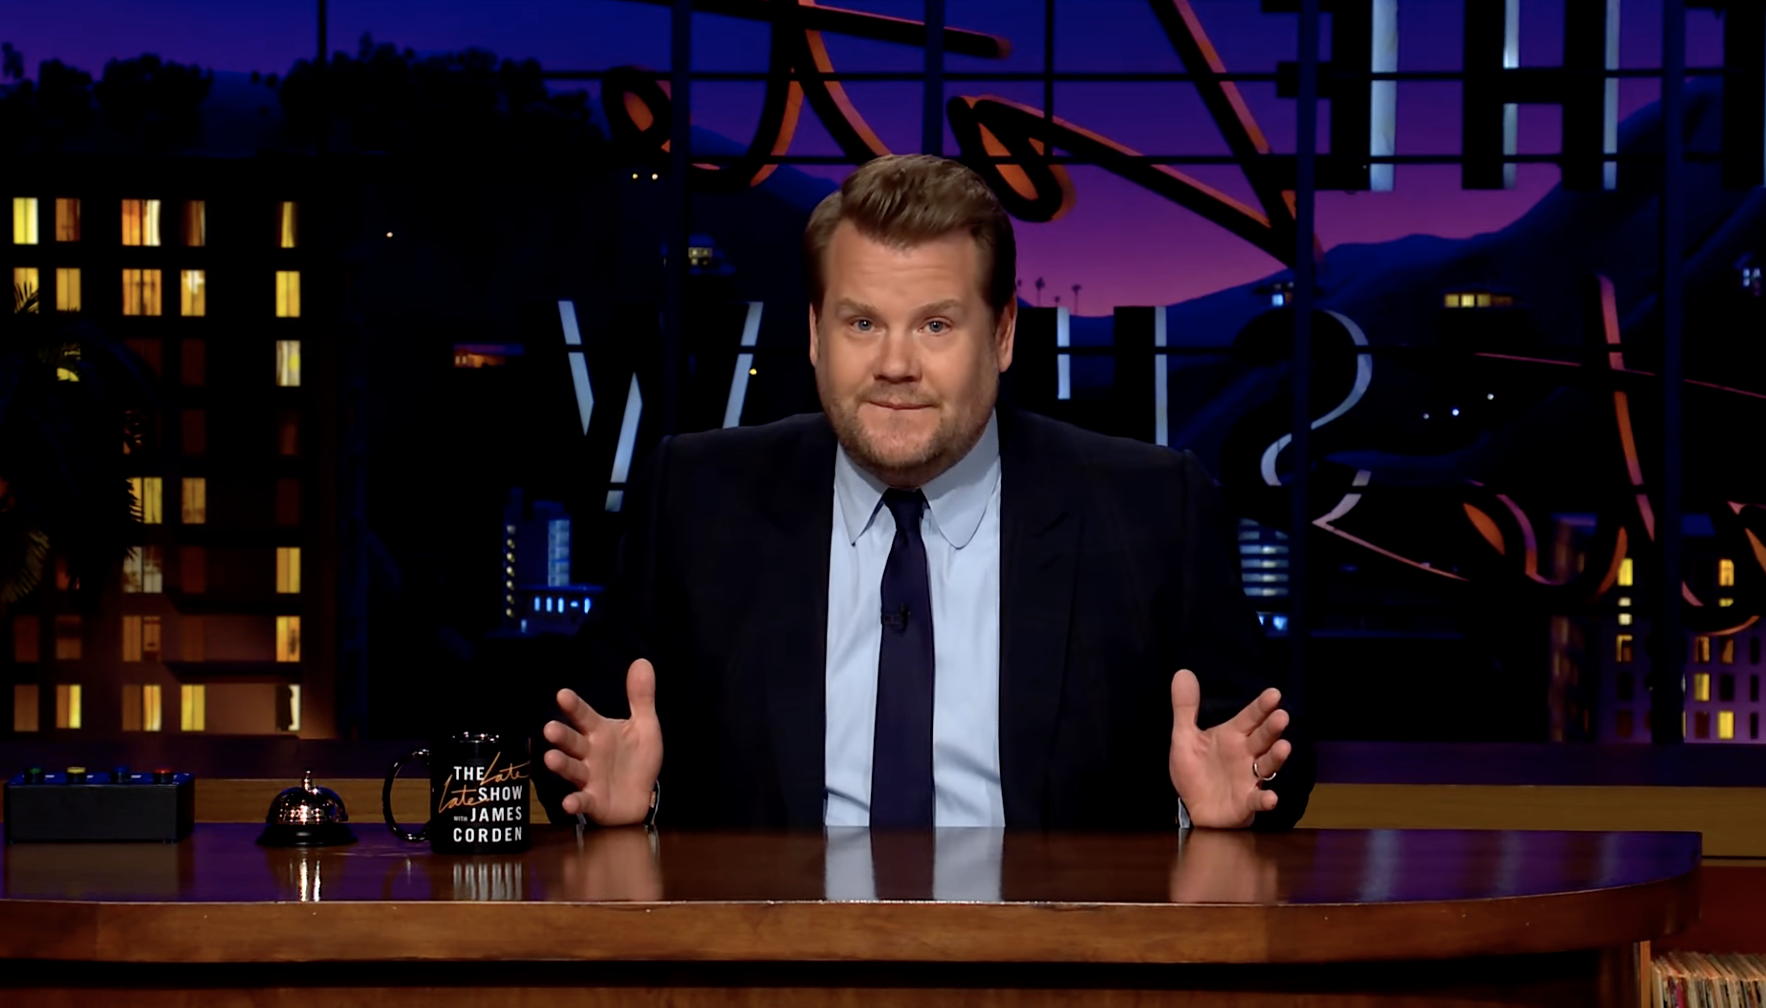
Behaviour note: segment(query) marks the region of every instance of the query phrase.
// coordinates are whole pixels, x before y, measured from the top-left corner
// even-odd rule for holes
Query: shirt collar
[[[1000,474],[997,414],[992,414],[977,444],[956,464],[921,488],[927,499],[934,529],[954,548],[963,549],[976,534]],[[837,449],[834,480],[835,495],[849,543],[854,545],[876,519],[887,485],[851,460],[843,446]]]

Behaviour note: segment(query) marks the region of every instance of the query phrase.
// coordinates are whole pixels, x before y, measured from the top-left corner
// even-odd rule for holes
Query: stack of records
[[[1657,955],[1652,962],[1654,1000],[1655,1008],[1766,1008],[1766,956],[1747,954],[1711,954],[1680,951],[1667,951]]]

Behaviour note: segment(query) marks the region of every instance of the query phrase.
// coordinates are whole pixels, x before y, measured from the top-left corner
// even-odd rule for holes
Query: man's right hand
[[[577,788],[562,801],[565,813],[584,814],[602,827],[642,823],[648,814],[653,787],[659,776],[663,756],[662,735],[655,707],[655,673],[650,661],[639,659],[629,667],[626,688],[632,717],[622,720],[602,717],[573,690],[563,689],[556,698],[566,721],[551,721],[546,724],[543,735],[555,748],[545,753],[545,765]]]

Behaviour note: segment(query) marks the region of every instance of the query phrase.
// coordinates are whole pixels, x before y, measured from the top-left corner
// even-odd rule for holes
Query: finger
[[[586,759],[589,751],[588,737],[562,722],[554,720],[549,722],[544,726],[543,737],[554,746],[579,759]]]
[[[1250,733],[1248,740],[1249,749],[1254,756],[1260,756],[1272,748],[1290,723],[1290,715],[1284,710],[1278,709],[1272,713]]]
[[[557,695],[556,700],[560,709],[574,726],[582,733],[587,734],[596,729],[604,719],[585,701],[575,691],[568,689],[561,689]]]
[[[1265,778],[1277,773],[1292,754],[1292,744],[1286,740],[1279,740],[1266,752],[1257,756],[1254,761],[1255,769],[1260,777]]]
[[[586,761],[572,757],[560,749],[554,749],[546,752],[544,756],[545,765],[551,770],[568,781],[579,790],[586,787],[589,782],[589,773]]]
[[[1279,796],[1275,791],[1259,790],[1254,793],[1250,806],[1253,813],[1266,813],[1275,809],[1279,801]]]
[[[1229,723],[1235,729],[1243,734],[1248,735],[1263,723],[1268,716],[1279,708],[1281,697],[1280,691],[1272,687],[1265,690],[1238,713]]]
[[[579,814],[594,818],[594,810],[598,803],[592,792],[585,788],[565,796],[561,804],[565,812],[569,814]]]
[[[646,659],[635,660],[628,670],[626,687],[632,718],[645,717],[651,719],[656,719],[655,698],[655,678],[653,665]]]
[[[1195,729],[1201,701],[1199,681],[1193,672],[1187,669],[1180,669],[1173,677],[1171,684],[1171,699],[1174,718],[1174,731]]]

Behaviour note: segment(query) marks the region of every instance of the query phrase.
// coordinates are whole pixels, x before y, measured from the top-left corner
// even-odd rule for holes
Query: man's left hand
[[[1170,684],[1174,723],[1168,762],[1169,778],[1186,807],[1194,827],[1239,828],[1251,825],[1255,814],[1275,809],[1279,796],[1261,788],[1262,779],[1275,775],[1292,752],[1292,743],[1279,737],[1289,724],[1289,715],[1280,708],[1280,691],[1268,688],[1233,718],[1210,729],[1202,730],[1196,725],[1202,696],[1196,674],[1186,669],[1178,671]]]

